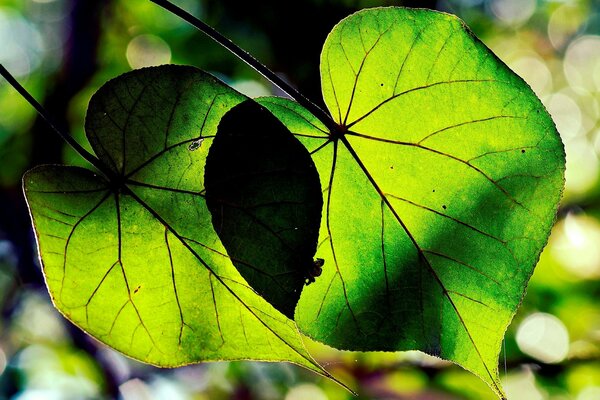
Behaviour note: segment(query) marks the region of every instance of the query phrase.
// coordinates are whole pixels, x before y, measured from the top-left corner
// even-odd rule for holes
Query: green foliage
[[[92,98],[86,121],[87,136],[104,169],[103,177],[79,168],[48,166],[32,170],[23,178],[49,289],[58,309],[84,330],[122,352],[142,361],[171,366],[206,360],[245,359],[292,362],[326,375],[305,350],[292,316],[304,334],[336,348],[363,351],[419,350],[450,360],[477,374],[502,398],[497,363],[502,337],[515,313],[552,226],[564,179],[564,149],[550,116],[526,83],[511,71],[455,17],[433,11],[387,8],[366,10],[346,18],[333,29],[322,51],[321,74],[324,99],[332,117],[312,114],[295,101],[277,98],[258,99],[259,106],[206,74],[192,68],[168,66],[135,71],[109,82]],[[316,257],[324,260],[323,275],[302,289],[316,248]]]
[[[348,17],[335,27],[327,39],[321,57],[321,72],[324,100],[342,130],[329,145],[313,155],[320,174],[328,179],[320,247],[316,253],[328,265],[318,283],[305,289],[295,315],[302,332],[336,348],[356,350],[419,350],[453,361],[478,375],[501,396],[497,364],[502,338],[524,294],[525,288],[552,227],[563,184],[564,149],[552,120],[530,88],[487,49],[456,17],[431,11],[389,8],[363,11]]]
[[[246,359],[293,362],[326,375],[307,353],[294,323],[279,313],[248,286],[230,261],[212,227],[203,189],[204,164],[218,124],[224,113],[246,98],[210,76],[192,67],[164,66],[133,71],[107,83],[92,97],[86,121],[86,131],[94,150],[112,175],[109,180],[81,167],[41,166],[27,173],[23,179],[25,192],[32,215],[47,283],[55,305],[68,319],[101,341],[138,360],[162,366],[177,366],[201,361]]]

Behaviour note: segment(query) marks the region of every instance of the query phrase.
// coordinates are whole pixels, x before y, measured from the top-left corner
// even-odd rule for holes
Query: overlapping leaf
[[[302,330],[310,336],[337,348],[359,350],[403,350],[416,349],[456,362],[480,376],[500,396],[504,396],[498,380],[498,356],[503,335],[518,306],[550,230],[563,185],[564,149],[552,120],[531,89],[474,36],[458,18],[434,11],[387,8],[361,11],[340,22],[328,36],[321,57],[322,90],[326,104],[340,128],[327,139],[326,130],[296,104],[282,100],[262,100],[307,146],[321,175],[325,199],[320,243],[316,256],[326,259],[322,278],[304,290],[296,311],[296,320]]]
[[[283,124],[266,109],[252,100],[247,100],[228,111],[221,121],[206,161],[205,182],[207,206],[211,213],[213,225],[233,263],[253,289],[288,317],[293,318],[296,305],[306,281],[314,278],[310,275],[317,243],[323,201],[318,173],[308,152]]]
[[[277,311],[247,285],[231,262],[213,229],[204,194],[203,181],[205,160],[220,119],[225,112],[246,98],[210,76],[192,67],[164,66],[131,72],[107,83],[93,97],[88,110],[86,130],[90,141],[101,162],[106,165],[108,178],[80,168],[42,165],[24,176],[24,189],[31,212],[47,284],[55,305],[71,321],[101,341],[136,359],[162,366],[176,366],[200,361],[242,359],[292,362],[326,375],[307,353],[294,323]]]

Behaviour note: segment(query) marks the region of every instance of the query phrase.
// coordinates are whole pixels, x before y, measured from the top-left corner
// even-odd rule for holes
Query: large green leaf
[[[213,225],[233,263],[253,289],[288,317],[293,318],[295,308],[305,283],[314,279],[311,269],[316,249],[323,202],[318,173],[308,152],[283,124],[266,109],[252,100],[248,100],[229,110],[221,120],[209,154],[206,161],[205,174],[205,184],[207,205],[212,215]]]
[[[55,305],[67,318],[99,340],[133,358],[160,366],[177,366],[199,361],[245,359],[292,362],[323,374],[328,375],[308,354],[294,323],[275,309],[249,287],[232,264],[212,227],[210,214],[206,206],[203,184],[204,164],[220,119],[226,111],[246,99],[211,76],[191,67],[164,66],[134,71],[108,82],[92,97],[86,120],[86,131],[94,150],[108,170],[108,178],[80,168],[57,166],[42,166],[29,171],[24,178],[24,189],[32,216],[47,284]]]
[[[564,149],[551,118],[530,88],[489,50],[456,17],[432,11],[397,8],[384,8],[361,11],[340,22],[328,36],[320,59],[323,97],[339,128],[329,136],[298,105],[282,100],[262,100],[307,145],[320,172],[325,194],[321,241],[316,255],[326,260],[322,278],[303,291],[295,317],[303,333],[337,348],[357,350],[419,350],[456,362],[481,377],[500,396],[504,396],[498,380],[498,359],[502,338],[525,292],[525,288],[549,234],[563,187]]]

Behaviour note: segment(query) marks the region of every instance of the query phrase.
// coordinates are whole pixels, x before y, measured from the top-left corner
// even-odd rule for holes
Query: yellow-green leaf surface
[[[32,216],[47,284],[55,305],[67,318],[99,340],[136,359],[161,366],[176,366],[201,361],[246,359],[272,361],[289,361],[327,375],[308,354],[294,323],[275,309],[249,287],[232,264],[212,227],[210,214],[206,206],[203,184],[204,164],[220,119],[227,111],[246,98],[209,75],[191,67],[163,66],[129,72],[107,83],[92,97],[86,120],[86,131],[94,150],[109,171],[107,178],[81,168],[43,165],[30,171],[24,176],[24,189]]]
[[[316,256],[325,259],[322,278],[304,290],[294,316],[302,331],[315,339],[341,349],[364,350],[420,350],[455,362],[481,377],[499,396],[503,396],[498,377],[498,358],[503,335],[523,297],[525,289],[554,220],[563,185],[564,149],[552,120],[531,89],[476,38],[458,18],[443,13],[399,8],[384,8],[361,11],[340,22],[329,35],[320,56],[323,98],[339,128],[327,139],[321,128],[293,103],[270,99],[271,109],[294,133],[301,135],[319,170],[324,190],[324,207],[320,243]]]

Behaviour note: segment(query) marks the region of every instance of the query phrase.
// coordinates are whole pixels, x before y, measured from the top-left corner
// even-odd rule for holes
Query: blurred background
[[[279,0],[246,1],[226,0],[180,0],[174,2],[209,23],[282,76],[320,105],[319,52],[327,34],[337,21],[360,8],[385,5],[401,5],[434,8],[459,15],[494,52],[529,83],[552,114],[565,143],[567,155],[566,188],[557,223],[531,281],[526,297],[507,333],[500,363],[502,380],[510,399],[600,400],[600,185],[599,174],[600,134],[600,0],[444,0],[436,1],[306,0],[293,2],[293,14],[286,14]],[[332,400],[353,398],[349,393],[331,382],[292,365],[244,362],[212,363],[164,371],[135,362],[95,342],[61,317],[51,305],[38,264],[30,223],[20,186],[22,172],[43,162],[83,165],[82,160],[67,147],[4,80],[0,81],[0,399],[239,399]],[[107,80],[133,68],[164,63],[190,64],[209,71],[249,96],[278,94],[277,89],[198,31],[146,0],[0,0],[0,61],[45,107],[87,147],[82,126],[87,104],[92,94]],[[316,358],[333,374],[359,390],[360,399],[494,399],[493,393],[475,377],[453,365],[418,353],[348,353],[310,344]]]

